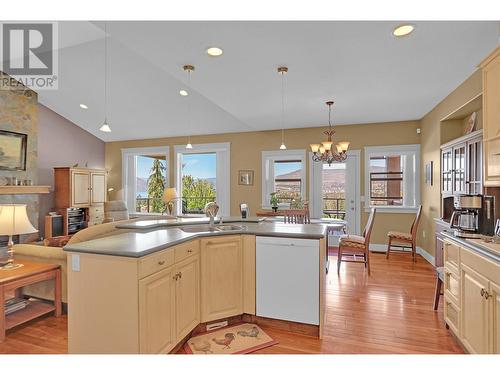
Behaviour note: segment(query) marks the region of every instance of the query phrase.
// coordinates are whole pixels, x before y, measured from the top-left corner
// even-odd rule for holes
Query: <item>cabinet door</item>
[[[453,147],[453,192],[456,193],[466,194],[467,190],[466,187],[466,144],[463,144]]]
[[[482,194],[482,138],[481,138],[467,142],[467,166],[466,185],[467,194]]]
[[[462,269],[461,273],[462,279],[462,294],[461,298],[462,302],[462,341],[465,347],[472,353],[476,353],[481,354],[488,353],[488,340],[489,320],[488,301],[484,298],[485,293],[488,289],[488,280],[484,277],[466,265],[462,264]]]
[[[485,158],[485,184],[491,181],[494,185],[498,185],[500,181],[500,107],[498,104],[498,99],[500,96],[500,54],[483,68],[483,118]]]
[[[139,281],[139,322],[140,352],[149,354],[160,353],[167,353],[173,348],[176,342],[175,331],[175,322],[174,318],[175,310],[175,289],[174,268],[170,267],[145,278]]]
[[[441,160],[441,169],[442,167],[441,176],[442,192],[450,194],[453,192],[452,180],[453,182],[453,169],[452,152],[452,148],[442,149]]]
[[[104,203],[106,199],[106,177],[104,173],[100,172],[91,172],[91,204]]]
[[[84,207],[90,205],[90,176],[88,172],[80,171],[71,171],[72,187],[72,200],[71,198],[72,207]]]
[[[242,251],[241,236],[225,236],[220,238],[207,239],[201,240],[201,318],[202,322],[212,321],[218,319],[242,314],[243,310],[243,292]]]
[[[490,353],[496,354],[500,354],[500,286],[490,281],[490,292],[491,296],[489,298],[491,306],[491,327],[492,336],[491,345],[491,349]]]
[[[176,341],[180,341],[196,327],[200,322],[200,307],[199,303],[200,291],[199,266],[199,257],[196,255],[188,258],[176,266],[175,275],[178,275],[175,285],[176,310],[175,315],[176,325]]]

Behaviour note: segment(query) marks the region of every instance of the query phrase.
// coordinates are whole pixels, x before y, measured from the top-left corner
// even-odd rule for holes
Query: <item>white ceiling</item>
[[[105,141],[275,129],[280,129],[280,78],[275,68],[283,64],[289,67],[286,83],[286,128],[321,126],[327,123],[326,99],[334,99],[333,124],[351,124],[419,119],[469,76],[480,62],[499,42],[499,22],[415,22],[416,30],[408,37],[396,39],[392,36],[393,22],[109,22],[107,29],[109,37],[108,118],[113,131],[110,135],[98,131],[104,117],[104,96],[103,23],[81,22],[59,22],[59,90],[39,92],[40,102]],[[186,98],[179,95],[179,89],[186,88],[186,74],[182,69],[183,64],[192,64],[197,68],[192,75],[191,95]],[[223,47],[224,55],[218,58],[206,56],[205,49],[213,45]],[[187,115],[187,100],[191,100],[191,124]],[[88,104],[89,110],[81,110],[79,103]]]

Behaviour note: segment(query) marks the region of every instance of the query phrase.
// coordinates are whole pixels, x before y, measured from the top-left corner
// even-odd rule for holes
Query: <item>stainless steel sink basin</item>
[[[223,224],[211,226],[208,224],[203,224],[201,225],[192,225],[179,228],[184,232],[189,233],[214,232],[236,231],[244,229],[242,227],[237,225]]]

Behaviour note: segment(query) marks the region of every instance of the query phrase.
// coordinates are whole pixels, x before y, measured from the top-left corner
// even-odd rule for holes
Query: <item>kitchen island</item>
[[[129,223],[126,228],[129,232],[76,244],[64,248],[68,253],[68,347],[70,353],[169,353],[188,339],[194,330],[200,331],[210,322],[240,319],[258,323],[264,319],[267,323],[289,321],[291,327],[300,327],[302,331],[321,337],[324,319],[326,227],[322,225],[287,224],[254,220],[241,221],[225,219],[223,224],[210,225],[195,219],[190,224],[158,220]],[[277,310],[265,293],[269,286],[284,294],[296,291],[298,298],[283,299]],[[282,268],[283,249],[292,261]],[[268,256],[267,252],[275,251],[276,257]],[[277,246],[258,245],[268,242]],[[285,270],[287,278],[282,277]]]

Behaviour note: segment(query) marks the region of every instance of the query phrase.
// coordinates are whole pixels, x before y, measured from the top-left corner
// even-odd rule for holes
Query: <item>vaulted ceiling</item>
[[[420,119],[473,72],[480,61],[499,41],[498,22],[414,22],[416,29],[409,37],[395,38],[391,33],[397,22],[186,22],[109,22],[107,26],[108,42],[108,118],[113,131],[107,135],[98,130],[104,118],[104,24],[100,22],[59,22],[59,90],[39,91],[40,102],[105,141],[275,129],[280,129],[281,81],[276,69],[280,64],[290,67],[286,79],[286,107],[285,128],[322,126],[327,122],[326,100],[334,99],[333,124],[350,124]],[[220,46],[225,52],[220,58],[209,57],[205,51],[208,46]],[[187,87],[187,75],[182,69],[183,64],[193,64],[196,69],[192,74],[191,87]],[[191,93],[188,97],[179,96],[179,90],[185,88]],[[188,117],[188,100],[191,108],[191,122]],[[81,102],[88,106],[87,110],[80,109]]]

